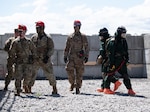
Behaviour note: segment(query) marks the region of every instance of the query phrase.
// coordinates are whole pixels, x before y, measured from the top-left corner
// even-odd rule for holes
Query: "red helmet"
[[[40,21],[36,21],[38,22],[34,22],[36,23],[36,27],[45,27],[45,26],[44,22]]]
[[[27,31],[27,27],[24,25],[19,24],[18,26],[18,30],[23,31]]]
[[[75,20],[74,23],[74,27],[77,26],[81,26],[81,22],[79,20]]]

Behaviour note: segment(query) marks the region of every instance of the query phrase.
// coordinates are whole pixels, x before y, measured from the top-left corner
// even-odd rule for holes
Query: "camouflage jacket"
[[[34,34],[31,38],[31,39],[34,44],[35,45],[38,58],[41,58],[42,59],[46,56],[50,57],[49,58],[53,55],[54,51],[54,44],[52,38],[51,40],[51,36],[48,36],[48,35],[44,33],[45,34],[41,37],[38,37],[38,34]]]
[[[10,49],[10,56],[12,60],[16,63],[20,64],[24,63],[28,63],[29,56],[31,56],[32,54],[33,57],[36,56],[35,47],[31,40],[30,39],[26,37],[23,39],[22,39],[19,37],[17,37],[12,43]]]
[[[68,36],[66,43],[66,46],[64,50],[64,56],[72,58],[72,57],[77,56],[78,52],[82,50],[84,50],[84,56],[88,58],[89,54],[89,48],[87,38],[84,34],[80,33],[77,35],[74,33],[72,33],[72,34]]]

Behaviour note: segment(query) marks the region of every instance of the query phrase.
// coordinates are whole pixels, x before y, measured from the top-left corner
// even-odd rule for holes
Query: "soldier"
[[[10,46],[12,42],[16,37],[17,39],[18,33],[18,29],[14,29],[14,36],[9,38],[10,39],[6,40],[5,44],[4,49],[8,54],[7,61],[7,69],[8,73],[6,73],[5,80],[5,85],[4,90],[8,90],[8,86],[14,75],[14,67],[13,66],[14,62],[12,62],[11,58],[10,60],[9,52]]]
[[[71,91],[73,91],[74,87],[76,87],[76,94],[79,94],[80,92],[79,88],[80,90],[82,83],[82,76],[84,72],[84,62],[85,64],[88,60],[89,51],[87,37],[83,34],[80,32],[81,24],[81,22],[79,20],[75,20],[74,23],[74,33],[73,33],[70,35],[68,37],[66,42],[66,46],[64,50],[64,62],[67,63],[66,66],[66,70],[68,75],[68,79],[71,85],[70,90]],[[74,73],[75,71],[76,75]]]
[[[135,93],[132,89],[132,87],[131,83],[130,78],[127,71],[127,64],[129,60],[128,47],[127,42],[125,38],[126,38],[126,28],[122,26],[120,27],[118,27],[117,30],[115,34],[115,38],[113,38],[109,41],[106,49],[107,49],[109,56],[108,54],[109,66],[107,71],[108,75],[111,75],[117,71],[119,72],[117,73],[120,73],[123,78],[123,82],[126,87],[128,90],[128,94],[131,95],[135,95]]]
[[[40,21],[36,22],[36,31],[37,33],[32,36],[31,39],[33,42],[36,48],[37,54],[37,59],[35,63],[34,61],[34,67],[32,73],[32,77],[29,84],[30,93],[31,91],[31,87],[33,86],[36,79],[37,72],[39,68],[42,68],[44,72],[45,75],[49,81],[49,83],[53,88],[52,94],[57,94],[56,79],[53,73],[53,68],[51,60],[51,56],[53,55],[54,49],[54,45],[53,41],[50,36],[51,35],[48,35],[44,32],[45,26],[44,22]]]
[[[102,28],[101,30],[100,28],[99,35],[101,43],[100,53],[99,53],[98,57],[101,57],[102,59],[102,76],[103,80],[102,81],[101,88],[98,88],[97,91],[100,92],[104,92],[106,94],[114,94],[114,90],[115,92],[121,84],[122,83],[118,80],[119,79],[115,77],[114,74],[109,76],[107,74],[107,64],[106,66],[108,59],[108,55],[106,50],[107,42],[111,39],[108,32],[107,28]],[[110,88],[110,82],[114,83],[114,89],[113,92]]]
[[[27,93],[28,87],[29,81],[31,77],[32,73],[32,68],[33,58],[35,54],[35,49],[34,45],[31,40],[26,37],[25,38],[25,34],[27,30],[27,29],[25,25],[18,25],[19,34],[18,38],[15,39],[12,44],[10,48],[10,57],[15,63],[15,77],[14,75],[15,81],[15,85],[16,89],[15,94],[16,96],[20,96],[21,88],[21,83],[22,79],[24,79],[23,83],[23,87]]]

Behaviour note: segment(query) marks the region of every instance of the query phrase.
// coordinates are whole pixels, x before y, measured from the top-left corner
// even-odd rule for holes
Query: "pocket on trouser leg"
[[[77,77],[76,82],[76,86],[77,88],[81,88],[82,84],[82,77]]]
[[[77,86],[80,88],[82,85],[82,78],[84,71],[84,67],[80,67],[82,68],[78,68],[76,71],[76,78]]]
[[[56,85],[56,79],[54,75],[52,74],[46,74],[47,79],[49,80],[49,84],[53,86],[54,85]]]
[[[70,83],[70,84],[74,84],[75,82],[75,78],[74,71],[72,69],[71,71],[67,71],[68,79]]]

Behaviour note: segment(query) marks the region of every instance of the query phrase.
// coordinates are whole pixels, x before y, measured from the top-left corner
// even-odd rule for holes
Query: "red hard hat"
[[[24,25],[19,24],[18,26],[18,30],[25,31],[27,31],[27,27]]]
[[[79,20],[75,20],[74,23],[74,27],[77,26],[81,26],[81,22]]]
[[[44,22],[40,21],[36,21],[38,22],[34,22],[36,23],[36,27],[45,27],[45,26]]]

